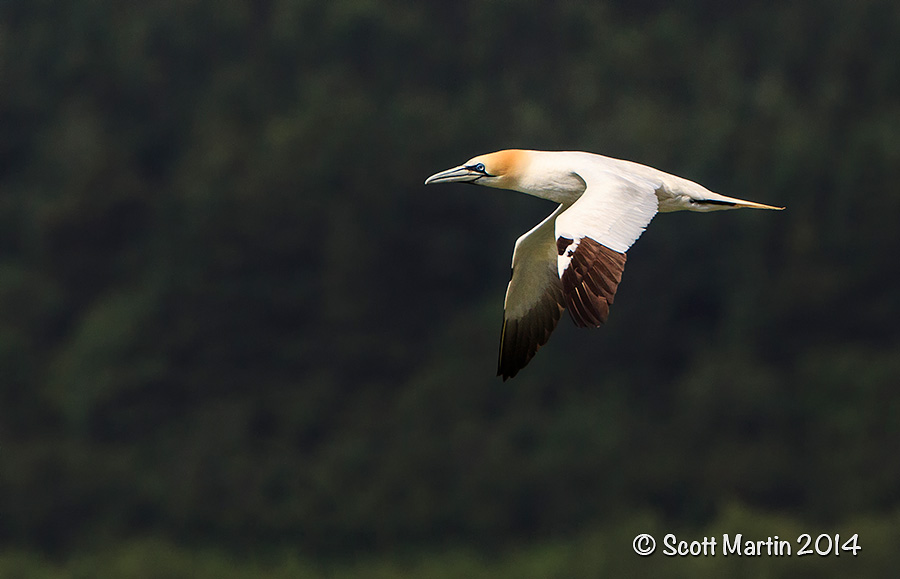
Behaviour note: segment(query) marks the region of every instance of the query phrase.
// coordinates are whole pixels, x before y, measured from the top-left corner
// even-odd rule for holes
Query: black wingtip
[[[501,358],[498,363],[497,377],[501,377],[504,383],[509,379],[515,377],[518,372],[519,368],[516,368],[514,364],[504,364],[504,360]]]

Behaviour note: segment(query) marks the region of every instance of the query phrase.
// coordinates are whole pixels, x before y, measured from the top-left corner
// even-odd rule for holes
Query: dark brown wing
[[[557,250],[560,257],[568,257],[569,261],[561,275],[563,298],[573,321],[578,327],[596,327],[606,321],[624,270],[626,254],[613,250],[586,236],[579,239],[561,237],[557,238]]]

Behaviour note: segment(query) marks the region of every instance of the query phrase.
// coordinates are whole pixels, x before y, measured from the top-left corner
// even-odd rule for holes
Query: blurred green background
[[[900,563],[900,350],[900,6],[893,0],[630,2],[323,0],[146,0],[0,1],[0,575],[6,577],[594,577],[600,576],[891,577]],[[787,211],[660,215],[632,250],[609,323],[598,331],[577,330],[565,317],[550,342],[518,377],[504,384],[493,376],[512,242],[552,210],[552,203],[502,191],[458,186],[422,187],[425,177],[481,153],[511,147],[592,151],[656,166],[728,195],[786,207]],[[690,539],[739,533],[755,539],[825,533],[859,534],[859,556],[639,558],[630,543],[639,532]]]

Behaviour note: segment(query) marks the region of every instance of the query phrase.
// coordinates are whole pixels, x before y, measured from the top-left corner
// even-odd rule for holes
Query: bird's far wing
[[[555,231],[558,260],[558,275],[562,283],[564,302],[575,324],[581,327],[595,327],[605,322],[624,269],[627,250],[641,234],[657,212],[658,202],[655,190],[662,185],[651,179],[633,176],[622,176],[606,171],[600,171],[583,177],[587,186],[582,196],[556,219]]]
[[[512,377],[529,362],[539,348],[547,342],[559,319],[563,308],[562,284],[557,272],[557,256],[554,221],[564,208],[561,204],[553,213],[517,240],[513,255],[511,276],[504,304],[504,318],[501,332],[498,373],[505,380]]]

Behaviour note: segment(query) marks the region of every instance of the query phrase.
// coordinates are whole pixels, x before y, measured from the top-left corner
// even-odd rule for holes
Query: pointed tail
[[[707,191],[701,198],[691,198],[689,203],[697,209],[702,211],[707,210],[745,208],[773,210],[784,210],[784,207],[773,206],[726,196]]]
[[[739,208],[752,208],[756,209],[777,210],[784,210],[786,207],[780,207],[768,205],[750,201],[736,199],[732,206]]]

